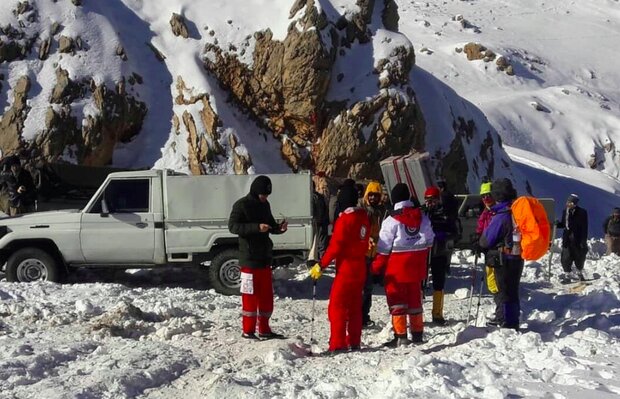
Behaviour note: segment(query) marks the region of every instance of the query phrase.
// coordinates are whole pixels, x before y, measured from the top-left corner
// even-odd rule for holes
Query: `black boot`
[[[285,337],[284,335],[272,332],[269,332],[265,333],[259,333],[258,336],[261,339],[285,339]]]
[[[423,340],[423,332],[413,332],[411,333],[412,337],[411,342],[416,344],[425,342]]]
[[[257,340],[259,339],[256,335],[255,333],[242,333],[242,338],[246,339]]]

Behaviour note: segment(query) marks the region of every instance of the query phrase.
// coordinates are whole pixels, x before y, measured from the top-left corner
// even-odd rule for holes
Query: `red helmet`
[[[438,197],[440,196],[440,192],[439,188],[435,186],[431,186],[426,189],[424,195],[425,198],[434,197]]]

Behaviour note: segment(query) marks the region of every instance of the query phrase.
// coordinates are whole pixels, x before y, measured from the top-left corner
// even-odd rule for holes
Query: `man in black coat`
[[[271,180],[266,176],[259,176],[252,182],[249,194],[234,203],[229,219],[229,232],[239,235],[239,260],[241,275],[242,315],[243,332],[242,337],[249,339],[283,338],[282,334],[277,334],[271,331],[269,322],[273,309],[273,294],[271,265],[273,257],[272,252],[273,244],[268,234],[281,234],[287,231],[287,222],[276,223],[272,214],[268,198],[272,191]],[[258,337],[255,333],[258,319]]]
[[[562,243],[561,262],[564,272],[561,278],[562,282],[566,283],[570,281],[569,274],[574,263],[578,273],[578,277],[581,281],[585,280],[582,272],[588,250],[587,242],[588,234],[588,218],[586,210],[578,206],[579,198],[576,194],[572,194],[567,198],[566,207],[563,211],[561,220],[555,223],[557,227],[564,229],[562,237]]]
[[[314,234],[313,245],[314,250],[309,261],[309,265],[314,265],[317,261],[321,259],[327,248],[328,242],[328,230],[330,221],[329,216],[329,212],[326,199],[323,194],[319,193],[316,189],[314,182],[313,183],[312,205],[313,225]]]
[[[2,184],[8,194],[9,206],[9,215],[14,216],[35,211],[36,189],[32,177],[28,171],[22,168],[21,162],[18,156],[14,155],[5,161],[6,169],[2,174]]]

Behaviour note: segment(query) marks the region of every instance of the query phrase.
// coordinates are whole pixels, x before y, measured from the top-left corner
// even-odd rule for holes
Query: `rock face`
[[[373,39],[369,26],[375,7],[381,7],[383,29],[393,31],[398,30],[398,11],[394,1],[358,0],[359,12],[335,22],[329,21],[324,13],[318,11],[313,0],[297,0],[290,11],[291,18],[299,14],[297,21],[292,22],[285,40],[275,41],[270,30],[254,34],[255,45],[251,65],[244,64],[238,56],[212,43],[207,44],[204,51],[205,67],[231,94],[237,104],[282,141],[282,154],[293,170],[311,168],[324,171],[330,175],[380,178],[380,172],[377,161],[392,154],[401,154],[424,147],[424,120],[415,102],[414,92],[408,85],[409,73],[415,62],[413,48],[407,40],[401,46],[395,46],[387,57],[378,61],[371,72],[376,80],[376,94],[371,100],[355,101],[328,101],[327,94],[333,81],[334,66],[338,58],[353,46],[363,45]]]
[[[40,87],[45,83],[34,81],[28,76],[22,76],[11,88],[13,95],[11,105],[0,118],[0,147],[5,155],[27,149],[36,160],[55,162],[68,157],[79,163],[91,165],[105,165],[111,162],[116,143],[127,142],[140,132],[147,110],[145,104],[126,92],[124,79],[111,88],[88,79],[77,81],[72,80],[68,71],[55,64],[55,82],[48,100],[50,105],[45,111],[40,130],[28,133],[36,136],[28,141],[23,138],[25,123],[30,111],[27,102],[31,86]],[[72,57],[76,50],[86,50],[85,44],[80,37],[56,36],[63,30],[60,22],[53,22],[49,29],[49,36],[38,38],[39,23],[49,24],[49,19],[39,18],[36,2],[23,1],[18,3],[12,14],[18,18],[18,28],[8,25],[0,28],[0,63],[11,62],[24,59],[33,51],[33,44],[37,42],[36,55],[38,59],[45,62],[50,56],[54,40],[58,41],[58,53],[66,53],[65,57]],[[77,120],[74,109],[77,102],[89,105],[89,111],[82,120]],[[131,76],[133,83],[142,84],[142,78],[135,74]],[[82,2],[73,0],[74,5],[79,6]]]
[[[179,36],[185,38],[189,38],[189,32],[184,19],[180,14],[173,13],[170,23],[172,31],[175,36]]]
[[[29,110],[26,104],[27,95],[30,89],[31,85],[30,79],[26,76],[22,76],[13,88],[13,100],[12,105],[0,118],[0,146],[4,154],[17,152],[21,145],[21,133],[23,130],[25,120]]]

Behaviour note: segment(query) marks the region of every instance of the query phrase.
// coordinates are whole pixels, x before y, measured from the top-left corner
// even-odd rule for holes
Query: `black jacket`
[[[561,221],[557,223],[557,227],[564,229],[562,237],[562,246],[565,248],[571,247],[578,248],[587,249],[588,227],[588,218],[586,210],[578,206],[577,206],[567,214],[567,209],[565,208],[562,213]]]
[[[28,171],[22,168],[17,176],[13,175],[10,171],[2,173],[2,185],[5,187],[9,197],[9,206],[16,208],[23,206],[33,206],[36,199],[36,189],[32,177]],[[22,193],[18,193],[18,188],[23,185],[26,190]]]
[[[315,227],[322,226],[326,226],[330,224],[329,212],[327,204],[325,198],[320,192],[314,191],[312,195],[312,208],[313,222]]]
[[[605,220],[603,224],[603,228],[604,232],[605,235],[609,235],[613,237],[619,237],[620,235],[620,219],[615,219],[610,214]]]
[[[255,194],[251,193],[235,202],[230,215],[228,224],[230,232],[239,236],[240,266],[254,268],[266,268],[271,266],[272,260],[272,252],[273,244],[268,234],[281,234],[282,232],[279,224],[277,224],[271,212],[270,205],[268,202],[261,202]],[[268,224],[271,228],[269,232],[261,233],[259,230],[259,224]]]

